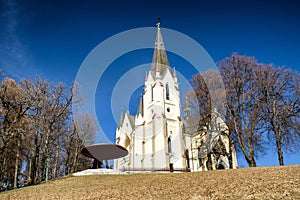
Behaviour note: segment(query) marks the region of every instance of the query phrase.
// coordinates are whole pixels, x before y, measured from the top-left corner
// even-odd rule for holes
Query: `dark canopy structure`
[[[122,146],[115,144],[101,143],[99,144],[95,144],[84,147],[81,149],[81,153],[87,157],[96,159],[100,161],[103,160],[110,160],[120,158],[125,156],[128,155],[128,152],[126,148]]]

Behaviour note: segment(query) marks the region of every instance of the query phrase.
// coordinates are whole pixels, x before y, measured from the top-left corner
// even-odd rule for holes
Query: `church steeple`
[[[177,76],[175,67],[174,66],[173,77],[174,79],[177,84]]]
[[[123,124],[123,123],[125,116],[123,109],[121,110],[120,119],[118,124],[118,128],[120,128]]]
[[[145,81],[148,81],[148,72],[146,70]]]
[[[188,98],[186,95],[185,97],[184,112],[184,118],[186,119],[190,117],[191,115],[191,108],[190,104],[188,100]]]
[[[140,99],[140,100],[137,113],[136,116],[138,116],[140,114],[142,117],[144,115],[143,110],[143,97],[141,94]]]
[[[160,28],[160,22],[158,19],[157,28],[157,32],[154,51],[152,62],[151,71],[153,77],[157,77],[159,74],[159,77],[163,78],[166,73],[167,70],[170,70],[170,68],[166,52],[165,47],[161,33]]]

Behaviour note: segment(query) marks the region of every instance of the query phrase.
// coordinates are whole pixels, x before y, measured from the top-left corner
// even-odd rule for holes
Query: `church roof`
[[[188,134],[192,135],[198,132],[199,130],[199,124],[194,121],[189,120],[185,118],[185,119],[182,120],[183,124],[183,128],[184,128],[183,132],[184,134]]]
[[[126,113],[128,116],[128,118],[132,128],[136,127],[135,126],[135,116],[130,115],[128,110]]]
[[[125,115],[123,109],[122,110],[120,115],[120,119],[118,124],[118,128],[120,128],[122,125],[124,121]]]
[[[129,111],[127,110],[125,114],[124,115],[124,111],[122,110],[120,115],[120,119],[118,124],[118,128],[121,128],[123,125],[125,117],[126,114],[127,116],[129,121],[132,128],[134,128],[135,124],[135,116],[130,115]]]
[[[160,72],[160,75],[162,79],[166,74],[167,70],[170,70],[169,62],[167,56],[166,52],[165,47],[160,29],[160,23],[158,23],[157,26],[158,27],[157,32],[155,44],[154,52],[153,56],[152,61],[151,71],[152,77],[156,77],[156,72]]]

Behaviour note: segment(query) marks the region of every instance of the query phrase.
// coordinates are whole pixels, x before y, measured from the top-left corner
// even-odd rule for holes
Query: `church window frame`
[[[151,86],[151,101],[152,103],[154,98],[154,94],[153,90],[154,86]]]
[[[185,149],[185,155],[187,164],[186,162],[187,166],[187,168],[190,169],[190,164],[189,160],[190,162],[189,153],[188,149]]]
[[[201,167],[203,166],[203,160],[201,154],[201,150],[200,145],[197,149],[198,164],[199,167]]]
[[[171,154],[172,152],[171,138],[169,135],[168,140],[168,153]]]
[[[166,91],[166,100],[170,100],[169,88],[169,84],[167,82],[165,87]]]

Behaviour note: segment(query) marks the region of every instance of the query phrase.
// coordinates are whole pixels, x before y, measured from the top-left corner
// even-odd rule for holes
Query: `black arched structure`
[[[225,167],[222,163],[218,163],[217,168],[218,170],[222,170],[226,168]]]
[[[115,144],[102,143],[100,144],[95,144],[84,147],[81,149],[81,153],[87,157],[96,159],[99,161],[106,160],[110,160],[120,158],[125,156],[128,155],[128,151],[125,147]]]

